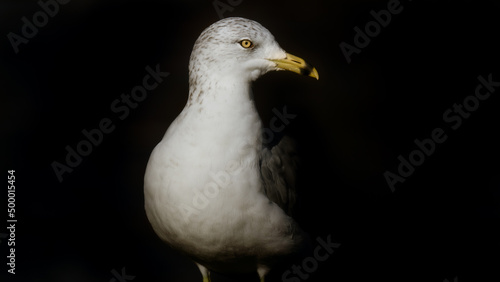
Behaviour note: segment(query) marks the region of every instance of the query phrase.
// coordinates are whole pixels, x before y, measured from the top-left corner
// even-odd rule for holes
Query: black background
[[[441,118],[445,111],[474,93],[480,75],[500,81],[499,49],[500,5],[497,1],[402,1],[403,11],[393,16],[390,23],[348,64],[338,45],[343,42],[353,45],[354,26],[362,28],[372,19],[369,11],[385,9],[389,1],[244,1],[223,16],[240,16],[256,20],[269,29],[284,49],[305,59],[319,70],[320,81],[283,72],[268,74],[254,83],[255,101],[265,125],[273,116],[272,109],[287,107],[288,112],[296,115],[284,132],[298,140],[301,161],[299,223],[313,238],[329,236],[341,246],[306,280],[311,281],[449,281],[494,281],[499,279],[500,199],[498,113],[500,87],[455,131]],[[150,228],[143,207],[143,175],[149,155],[187,100],[188,61],[193,43],[204,28],[220,19],[211,1],[70,1],[15,54],[7,36],[10,31],[21,35],[22,17],[30,19],[40,8],[35,1],[2,0],[0,4],[0,84],[2,112],[2,147],[6,150],[2,170],[16,169],[16,276],[7,273],[6,258],[8,252],[5,238],[0,245],[0,281],[111,281],[113,269],[135,276],[134,281],[201,281],[201,276],[193,263],[161,242]],[[448,137],[404,183],[398,183],[393,194],[383,176],[385,171],[397,172],[399,154],[407,157],[416,147],[412,140],[429,138],[433,129],[443,127]],[[60,183],[51,167],[53,161],[64,163],[67,145],[73,147],[84,138],[81,131],[96,128],[102,118],[111,118],[116,128]],[[170,74],[123,122],[110,109],[111,102],[141,83],[147,66],[157,66]],[[7,187],[1,194],[3,218],[7,218]],[[281,281],[281,269],[271,274],[268,281]],[[213,282],[231,280],[217,274]]]

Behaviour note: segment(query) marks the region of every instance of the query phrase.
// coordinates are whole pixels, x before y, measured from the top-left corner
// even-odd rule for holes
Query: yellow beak
[[[288,53],[286,53],[286,58],[282,59],[268,59],[275,63],[277,68],[279,69],[291,71],[302,75],[306,75],[315,78],[319,81],[319,75],[316,69],[310,65],[301,58]]]

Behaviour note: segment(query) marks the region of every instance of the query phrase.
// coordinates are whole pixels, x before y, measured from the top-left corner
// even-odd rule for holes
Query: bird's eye
[[[250,48],[254,47],[254,46],[253,42],[247,39],[244,39],[239,42],[242,47],[247,49]]]

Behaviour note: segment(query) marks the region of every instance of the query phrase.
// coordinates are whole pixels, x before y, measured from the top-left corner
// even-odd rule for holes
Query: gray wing
[[[291,216],[293,207],[296,201],[296,173],[298,161],[295,148],[295,144],[291,138],[284,136],[280,142],[270,149],[264,148],[261,154],[260,161],[260,169],[264,190],[268,198],[282,208],[287,214]]]

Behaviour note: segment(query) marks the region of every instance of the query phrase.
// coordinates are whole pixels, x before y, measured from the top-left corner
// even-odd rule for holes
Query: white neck
[[[200,154],[215,158],[224,159],[224,154],[229,158],[234,158],[236,154],[240,154],[242,147],[253,150],[256,155],[261,147],[261,135],[262,125],[254,104],[251,93],[250,81],[238,79],[235,74],[222,79],[207,79],[203,81],[197,81],[196,87],[191,86],[189,99],[183,111],[179,116],[177,123],[178,133],[183,135],[182,142],[196,142]]]

